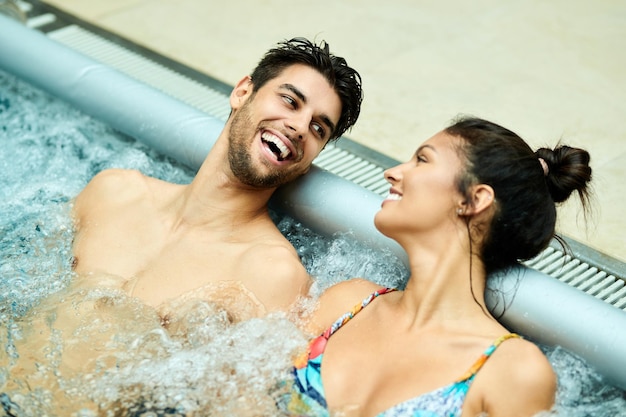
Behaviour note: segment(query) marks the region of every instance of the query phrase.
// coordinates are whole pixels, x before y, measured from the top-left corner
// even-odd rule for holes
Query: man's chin
[[[247,175],[243,176],[238,176],[238,179],[244,184],[253,188],[261,190],[274,189],[278,187],[291,181],[290,179],[279,176],[252,176]]]

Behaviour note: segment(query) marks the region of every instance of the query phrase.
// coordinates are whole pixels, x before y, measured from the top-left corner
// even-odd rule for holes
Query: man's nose
[[[292,133],[293,131],[294,139],[303,140],[306,136],[310,122],[311,119],[310,116],[302,112],[290,118],[287,123],[287,127]]]

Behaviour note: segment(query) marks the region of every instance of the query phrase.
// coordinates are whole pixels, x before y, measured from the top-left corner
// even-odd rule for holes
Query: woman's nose
[[[401,171],[400,169],[401,165],[399,165],[388,169],[384,171],[384,178],[390,183],[394,183],[401,179]]]

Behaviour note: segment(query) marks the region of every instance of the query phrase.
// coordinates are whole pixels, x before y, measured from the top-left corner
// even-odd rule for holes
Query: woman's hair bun
[[[545,178],[552,200],[557,203],[563,202],[568,199],[573,191],[577,191],[585,207],[589,197],[588,184],[591,180],[592,176],[592,170],[589,165],[590,159],[589,153],[583,149],[562,145],[555,148],[556,149],[542,148],[538,149],[535,154],[538,158],[542,158],[547,163],[548,171]]]

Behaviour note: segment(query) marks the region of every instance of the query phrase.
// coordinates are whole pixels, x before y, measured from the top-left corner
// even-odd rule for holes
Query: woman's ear
[[[476,215],[484,212],[492,206],[494,202],[495,196],[493,189],[491,186],[484,184],[480,184],[472,187],[470,195],[471,195],[471,204],[467,204],[467,208],[465,214],[467,215],[471,214]]]
[[[242,105],[247,99],[252,92],[253,88],[252,80],[250,76],[245,76],[238,82],[232,91],[230,97],[230,101],[231,109],[235,110],[241,107]]]

